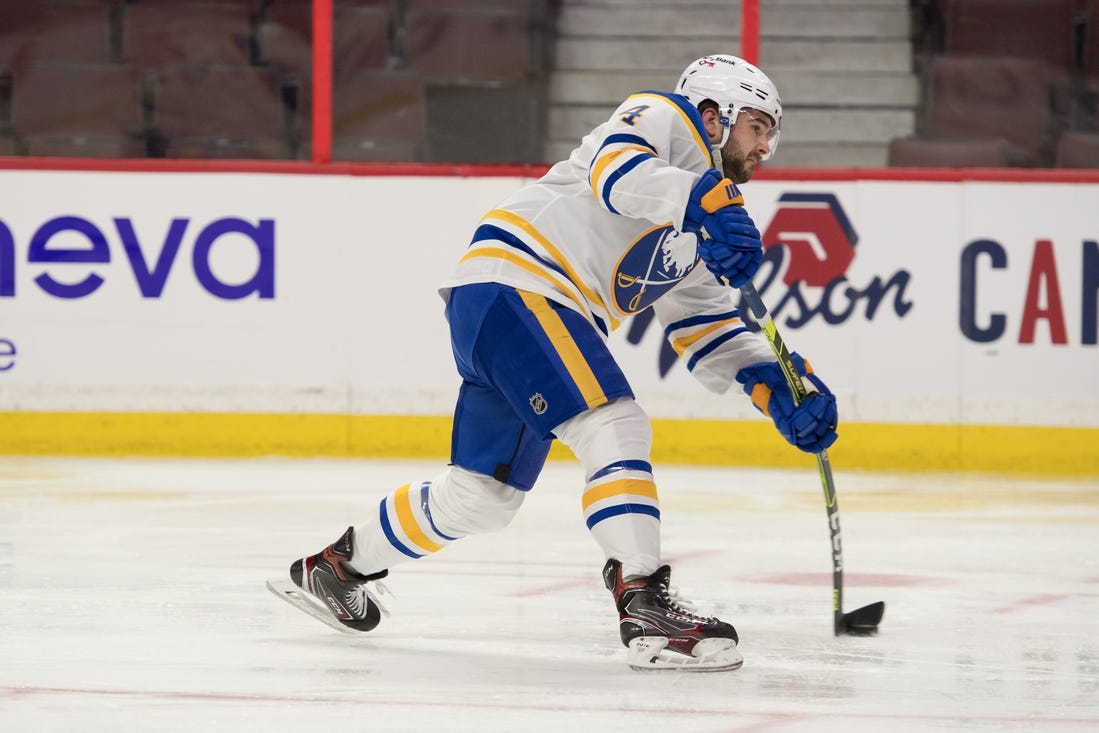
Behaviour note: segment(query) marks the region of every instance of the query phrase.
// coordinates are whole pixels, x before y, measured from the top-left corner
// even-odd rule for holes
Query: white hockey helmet
[[[729,131],[742,109],[749,108],[761,111],[770,116],[774,123],[768,138],[770,151],[764,159],[770,159],[777,147],[781,127],[782,105],[776,86],[761,70],[741,58],[726,54],[707,55],[691,63],[683,72],[674,91],[685,97],[696,107],[705,100],[711,100],[719,106],[719,121],[724,128],[722,140],[715,148],[715,152],[720,151],[728,139]]]

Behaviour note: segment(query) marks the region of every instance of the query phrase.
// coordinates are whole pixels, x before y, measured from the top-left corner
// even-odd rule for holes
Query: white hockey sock
[[[583,465],[587,481],[582,501],[586,523],[607,558],[614,558],[623,564],[623,577],[652,574],[660,565],[660,524],[659,501],[650,465],[651,429],[647,416],[633,399],[623,398],[582,413],[554,429],[554,434],[572,449]]]
[[[469,535],[501,528],[509,522],[521,505],[524,493],[484,475],[452,466],[432,480],[406,484],[382,500],[374,517],[355,528],[355,545],[351,564],[359,573],[372,574],[404,562],[433,554],[457,539]]]
[[[659,500],[651,472],[622,467],[587,482],[582,500],[585,520],[593,536],[600,545],[606,557],[618,559],[622,564],[622,578],[651,574],[659,567],[660,529]]]

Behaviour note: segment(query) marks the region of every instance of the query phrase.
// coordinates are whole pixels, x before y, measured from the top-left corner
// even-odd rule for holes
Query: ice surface
[[[437,474],[439,463],[311,460],[200,460],[0,458],[0,730],[7,732],[241,731],[640,731],[714,733],[853,731],[1099,731],[1099,484],[1093,481],[1046,481],[951,475],[836,473],[845,543],[847,610],[881,599],[889,605],[878,637],[832,637],[830,555],[826,520],[815,470],[779,471],[658,466],[666,559],[684,596],[738,626],[745,665],[737,672],[713,674],[639,673],[627,669],[611,600],[598,575],[604,558],[582,524],[579,465],[552,462],[512,526],[498,533],[462,540],[436,556],[399,566],[388,580],[392,617],[362,639],[336,633],[269,595],[263,582],[297,557],[318,551],[375,510],[381,497],[400,484]]]

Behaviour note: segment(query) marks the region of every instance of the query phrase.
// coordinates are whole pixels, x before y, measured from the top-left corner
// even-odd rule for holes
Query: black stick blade
[[[863,636],[876,634],[879,625],[883,617],[885,609],[885,603],[880,601],[843,614],[841,628],[837,630],[837,635],[841,633]]]

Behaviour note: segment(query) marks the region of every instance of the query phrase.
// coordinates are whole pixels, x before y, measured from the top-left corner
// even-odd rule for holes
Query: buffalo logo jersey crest
[[[647,231],[626,249],[613,274],[612,291],[616,308],[622,315],[633,315],[644,310],[678,283],[692,271],[697,262],[697,239],[695,235],[678,232],[672,226],[664,225]]]
[[[548,403],[540,393],[536,393],[529,398],[529,402],[535,414],[540,415],[544,414],[548,407]]]

